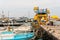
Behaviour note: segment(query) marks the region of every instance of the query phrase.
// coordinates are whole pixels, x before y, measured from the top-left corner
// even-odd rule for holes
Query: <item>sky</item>
[[[2,11],[4,11],[3,15],[4,13],[5,17],[6,15],[7,17],[9,12],[9,17],[23,17],[23,16],[31,18],[34,17],[35,14],[33,10],[34,6],[39,6],[39,8],[46,8],[50,9],[50,13],[51,11],[50,15],[58,15],[60,18],[60,10],[59,12],[60,8],[60,4],[59,6],[60,2],[59,0],[0,0],[0,17],[2,15]]]

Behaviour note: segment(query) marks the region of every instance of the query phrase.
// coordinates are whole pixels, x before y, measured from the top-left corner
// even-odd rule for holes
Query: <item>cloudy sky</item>
[[[49,15],[56,15],[60,16],[59,13],[60,15],[60,1],[58,0],[0,0],[0,17],[2,14],[2,10],[3,10],[5,15],[8,16],[8,10],[9,12],[9,16],[12,17],[19,17],[24,16],[29,17],[33,17],[35,14],[33,10],[33,7],[36,5],[40,7],[38,8],[47,8],[51,10],[51,14]]]

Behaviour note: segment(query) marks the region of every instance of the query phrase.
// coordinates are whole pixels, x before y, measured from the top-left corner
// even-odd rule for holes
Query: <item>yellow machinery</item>
[[[51,18],[56,20],[60,18],[56,15],[52,15],[54,16],[51,16]]]
[[[51,12],[47,9],[38,9],[40,8],[36,6],[35,8],[34,6],[34,11],[36,14],[34,17],[34,21],[35,21],[40,25],[45,25],[48,21],[48,14]]]
[[[48,23],[49,18],[47,17],[50,15],[47,15],[51,12],[47,9],[38,9],[40,8],[36,6],[35,8],[34,6],[34,12],[36,13],[34,17],[34,22],[33,20],[32,24],[34,31],[36,37],[38,38],[42,38],[43,36],[43,31],[40,26],[41,25],[46,25],[47,21]]]

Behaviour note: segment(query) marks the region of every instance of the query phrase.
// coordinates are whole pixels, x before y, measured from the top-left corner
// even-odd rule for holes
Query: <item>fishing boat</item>
[[[32,29],[31,26],[26,26],[26,25],[18,26],[18,27],[11,27],[10,25],[9,27],[2,27],[0,32],[0,40],[29,40],[34,37],[34,33],[32,32]],[[9,28],[10,27],[10,28]]]

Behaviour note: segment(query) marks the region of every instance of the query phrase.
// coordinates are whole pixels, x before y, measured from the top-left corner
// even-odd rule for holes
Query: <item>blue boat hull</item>
[[[32,38],[33,36],[34,38],[34,33],[32,32],[28,33],[22,33],[14,35],[15,36],[11,39],[1,39],[4,40],[28,40]]]

